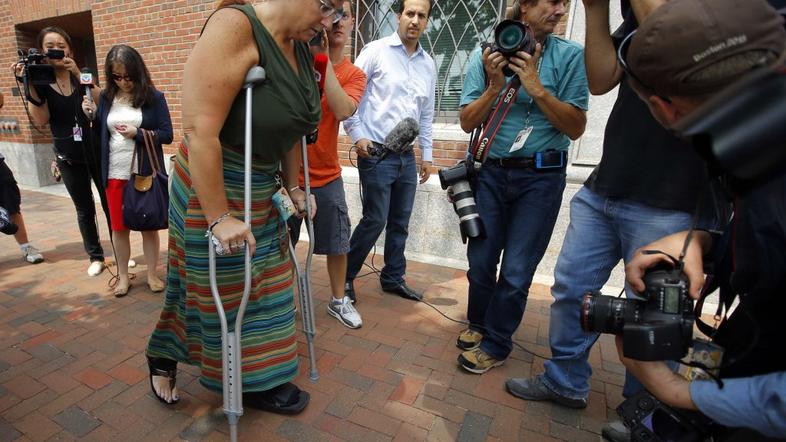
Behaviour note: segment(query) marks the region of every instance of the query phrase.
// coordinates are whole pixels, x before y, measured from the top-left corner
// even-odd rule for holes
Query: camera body
[[[56,81],[54,67],[45,62],[46,59],[57,60],[65,58],[65,51],[56,49],[48,49],[45,54],[40,53],[36,48],[30,48],[26,55],[23,50],[18,51],[20,57],[19,62],[24,64],[24,71],[23,75],[26,79],[27,83],[38,86],[51,84]]]
[[[491,43],[483,43],[482,49],[489,47],[492,52],[498,52],[508,59],[515,55],[518,51],[523,51],[531,55],[535,52],[536,42],[534,34],[530,26],[519,21],[513,20],[503,20],[494,28],[494,41]],[[511,76],[515,73],[507,66],[502,70],[506,76]]]
[[[475,172],[474,168],[467,160],[462,160],[455,165],[449,168],[443,168],[438,171],[441,186],[444,190],[452,186],[452,197],[454,208],[459,217],[460,223],[460,229],[463,243],[467,243],[467,238],[485,237],[485,232],[483,224],[478,213],[474,197],[474,193],[469,181],[473,176]]]
[[[660,402],[645,389],[629,398],[617,407],[617,412],[626,427],[631,428],[630,438],[631,442],[696,442],[705,440],[709,427],[709,419],[698,413],[692,413],[673,409]]]
[[[586,293],[582,302],[581,321],[582,329],[588,332],[609,333],[622,336],[624,345],[624,356],[634,359],[645,361],[679,360],[685,356],[693,343],[694,303],[688,294],[689,283],[686,276],[680,269],[667,265],[659,265],[647,272],[644,277],[645,287],[644,300],[618,298],[603,295],[596,291]]]

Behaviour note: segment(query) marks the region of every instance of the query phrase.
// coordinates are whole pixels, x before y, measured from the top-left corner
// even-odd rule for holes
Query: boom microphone
[[[402,153],[408,151],[411,147],[411,145],[415,139],[419,134],[419,125],[415,119],[410,117],[407,117],[397,124],[389,133],[385,138],[384,143],[387,149],[396,153]]]
[[[317,82],[320,95],[324,92],[325,81],[328,59],[327,55],[323,53],[317,53],[314,58],[314,72],[315,78]]]

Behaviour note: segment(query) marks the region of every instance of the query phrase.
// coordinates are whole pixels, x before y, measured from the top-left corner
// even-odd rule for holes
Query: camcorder
[[[26,55],[22,49],[18,50],[19,59],[18,62],[24,64],[23,76],[26,85],[42,86],[54,83],[56,80],[54,67],[46,63],[46,59],[56,60],[65,58],[65,53],[63,50],[53,49],[47,49],[45,54],[40,53],[36,48],[30,48]]]
[[[467,238],[485,237],[484,227],[477,210],[476,204],[472,187],[469,181],[473,177],[475,172],[473,166],[464,159],[452,167],[440,169],[438,173],[442,190],[452,187],[452,197],[454,209],[459,217],[460,223],[460,229],[463,243],[467,243]]]
[[[484,43],[481,45],[482,51],[490,47],[492,52],[498,52],[508,59],[512,57],[519,51],[523,51],[531,55],[535,53],[536,43],[535,36],[530,26],[519,21],[513,20],[503,20],[494,28],[494,39],[492,43]],[[503,68],[503,73],[507,76],[511,76],[515,73],[507,66]]]
[[[688,295],[689,281],[682,270],[668,264],[661,264],[647,271],[643,278],[646,287],[643,296],[643,300],[621,298],[603,295],[598,291],[591,291],[584,295],[581,313],[581,325],[583,330],[588,332],[607,333],[623,336],[623,353],[628,358],[645,361],[679,360],[686,355],[693,342],[694,302]]]

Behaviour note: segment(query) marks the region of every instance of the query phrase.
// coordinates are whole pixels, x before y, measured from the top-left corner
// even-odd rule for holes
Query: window
[[[493,28],[497,20],[498,12],[507,2],[503,0],[439,0],[434,2],[429,24],[420,41],[422,46],[434,59],[437,68],[436,121],[446,123],[458,123],[459,103],[465,70],[470,54],[479,46],[480,42],[490,41],[493,36]],[[363,44],[389,35],[397,29],[396,9],[398,5],[398,0],[359,0],[356,9],[356,34],[354,56],[358,54]]]

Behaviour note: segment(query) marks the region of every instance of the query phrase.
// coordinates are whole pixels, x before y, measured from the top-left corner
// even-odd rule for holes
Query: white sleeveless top
[[[141,108],[135,108],[130,104],[125,101],[120,101],[115,98],[107,118],[107,124],[109,132],[109,159],[108,178],[126,180],[130,179],[130,172],[133,150],[136,144],[134,138],[130,139],[126,138],[115,129],[115,125],[122,124],[139,128],[142,121],[142,113]]]

